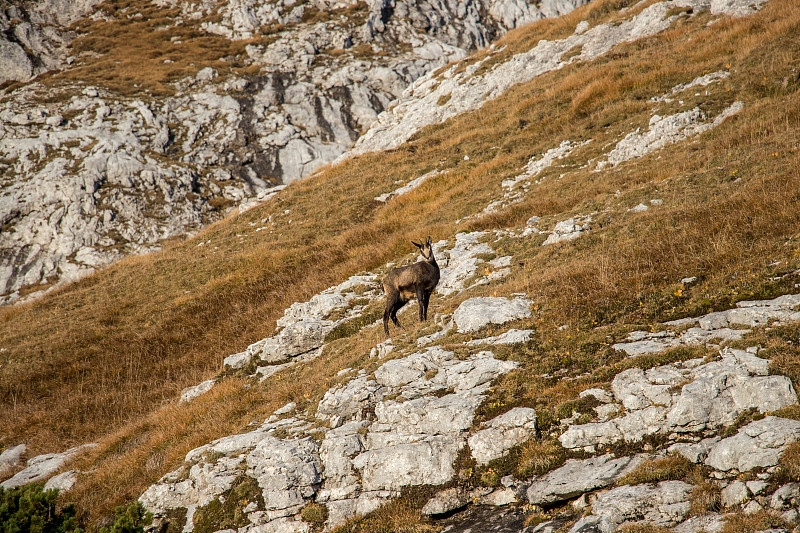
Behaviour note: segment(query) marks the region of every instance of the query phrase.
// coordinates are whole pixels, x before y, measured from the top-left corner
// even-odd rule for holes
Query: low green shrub
[[[43,484],[36,483],[25,486],[9,489],[0,488],[0,532],[5,533],[82,533],[82,529],[78,527],[74,507],[70,505],[59,509],[56,501],[58,494],[57,490],[44,490]]]

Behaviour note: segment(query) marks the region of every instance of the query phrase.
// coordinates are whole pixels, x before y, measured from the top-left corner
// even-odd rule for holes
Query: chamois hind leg
[[[386,336],[388,337],[389,333],[388,322],[390,318],[397,324],[396,317],[391,316],[396,312],[395,308],[399,295],[396,293],[388,293],[387,297],[385,309],[383,317],[383,323]]]
[[[396,326],[403,328],[397,317],[397,312],[408,302],[399,297],[395,302],[390,315],[392,320]]]

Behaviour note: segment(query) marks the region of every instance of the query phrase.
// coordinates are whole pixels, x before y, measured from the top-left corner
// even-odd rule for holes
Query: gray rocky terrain
[[[248,76],[228,75],[208,66],[174,84],[173,95],[128,97],[106,89],[73,82],[41,84],[33,77],[47,71],[68,70],[74,59],[68,46],[76,34],[69,25],[83,18],[136,19],[137,13],[101,13],[98,0],[78,2],[0,3],[0,81],[18,81],[0,93],[0,302],[8,302],[56,283],[74,280],[123,256],[156,249],[164,239],[190,234],[238,205],[241,210],[266,197],[272,187],[298,180],[343,154],[410,85],[428,73],[481,47],[519,25],[570,11],[586,0],[546,0],[536,5],[518,0],[498,0],[463,4],[458,2],[374,2],[355,4],[325,0],[308,4],[246,0],[194,3],[177,0],[153,0],[158,7],[179,9],[174,26],[202,19],[200,30],[233,41],[252,39],[273,25],[281,28],[267,44],[249,44],[238,61],[253,68]]]

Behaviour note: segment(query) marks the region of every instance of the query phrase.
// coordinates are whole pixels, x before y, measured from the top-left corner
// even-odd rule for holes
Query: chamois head
[[[413,245],[417,247],[425,260],[430,261],[433,256],[432,245],[432,241],[429,235],[422,245],[416,242],[411,241]]]

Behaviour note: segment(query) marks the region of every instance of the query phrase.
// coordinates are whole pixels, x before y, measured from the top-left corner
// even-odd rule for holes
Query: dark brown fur
[[[421,252],[425,260],[408,266],[395,268],[390,271],[383,281],[383,289],[387,297],[383,321],[386,336],[389,336],[388,322],[390,318],[396,326],[402,327],[397,318],[397,312],[412,298],[416,297],[419,305],[419,315],[420,321],[427,320],[427,312],[430,296],[440,278],[440,271],[433,254],[430,235],[423,245],[411,241]]]

